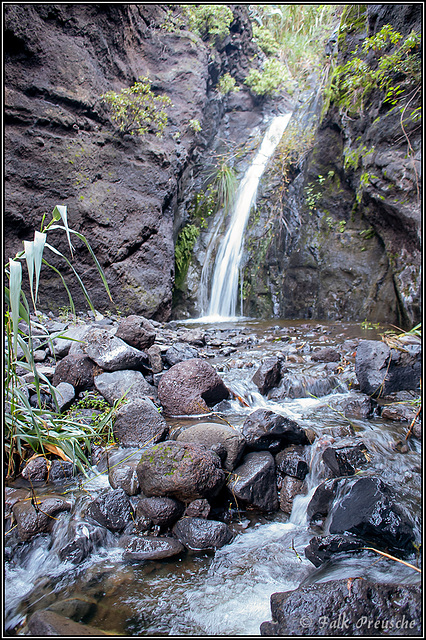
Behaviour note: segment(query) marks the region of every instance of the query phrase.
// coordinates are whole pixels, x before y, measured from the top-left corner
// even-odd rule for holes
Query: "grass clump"
[[[85,244],[93,258],[108,295],[112,300],[104,274],[89,244],[84,236],[69,227],[67,219],[67,208],[58,204],[53,211],[51,221],[44,227],[45,215],[42,221],[40,233],[36,230],[33,241],[24,241],[24,251],[19,252],[4,267],[7,285],[5,289],[5,387],[5,438],[4,445],[6,478],[13,478],[19,473],[22,463],[34,454],[47,456],[49,452],[73,463],[83,473],[88,463],[87,455],[90,451],[92,439],[102,437],[116,410],[116,405],[105,413],[96,425],[86,424],[60,412],[56,389],[45,375],[38,370],[34,357],[35,348],[33,334],[37,330],[37,337],[42,343],[39,348],[49,345],[50,340],[48,331],[41,321],[37,306],[42,265],[53,269],[60,277],[68,295],[70,309],[75,315],[75,309],[70,290],[59,270],[48,263],[44,257],[46,249],[63,259],[75,276],[91,309],[95,311],[82,281],[69,259],[47,241],[50,231],[63,231],[67,236],[71,257],[74,249],[71,240],[73,234]],[[27,266],[33,313],[30,312],[30,305],[22,287],[22,264]],[[31,385],[22,377],[26,373],[30,375]]]

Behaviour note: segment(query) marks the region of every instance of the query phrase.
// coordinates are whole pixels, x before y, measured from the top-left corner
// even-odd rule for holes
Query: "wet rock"
[[[95,377],[94,382],[95,387],[101,394],[111,405],[124,396],[128,401],[139,400],[148,397],[156,397],[156,389],[146,381],[143,375],[140,371],[130,370],[122,370],[109,373],[105,372]]]
[[[225,474],[221,467],[220,459],[217,455],[198,445],[173,441],[169,440],[150,447],[142,453],[137,469],[137,474],[142,492],[149,497],[163,496],[172,497],[184,502],[216,495],[222,487],[225,481]]]
[[[412,408],[414,407],[409,405],[393,404],[382,406],[381,417],[389,420],[400,421],[404,421],[411,422],[415,417],[417,413],[418,407]]]
[[[173,533],[180,541],[186,547],[191,550],[206,550],[208,549],[215,550],[230,542],[233,536],[228,526],[223,522],[194,517],[185,517],[177,522],[173,528]]]
[[[338,484],[338,480],[326,480],[317,487],[307,507],[307,518],[311,525],[313,524],[321,526],[328,513],[337,491]]]
[[[342,410],[345,416],[363,419],[371,417],[377,405],[368,395],[362,395],[357,397],[351,397],[343,401],[342,406]]]
[[[136,471],[137,461],[132,461],[124,462],[118,465],[114,465],[110,470],[108,476],[109,482],[112,488],[115,489],[119,488],[123,489],[128,496],[137,495],[140,491],[139,481],[138,480]]]
[[[207,518],[210,512],[211,508],[209,502],[205,499],[198,499],[189,503],[184,512],[184,516],[186,517]]]
[[[285,513],[290,514],[292,510],[294,498],[298,495],[302,494],[306,494],[306,488],[305,483],[301,480],[291,476],[285,476],[282,481],[279,496],[279,509]]]
[[[189,442],[201,444],[208,448],[212,448],[219,444],[224,448],[225,456],[223,461],[223,465],[226,470],[232,471],[239,460],[245,447],[246,442],[244,437],[238,431],[227,425],[212,423],[201,423],[192,426],[184,430],[176,439],[179,442]]]
[[[287,398],[321,397],[340,390],[344,391],[345,389],[338,377],[330,374],[327,370],[323,369],[313,375],[307,374],[284,374],[278,388],[273,390],[269,397],[273,400],[281,400]]]
[[[153,374],[160,373],[164,369],[161,348],[157,345],[153,344],[147,351],[148,357],[151,370]]]
[[[72,404],[75,398],[75,390],[72,384],[65,382],[61,382],[56,386],[55,391],[56,398],[58,405],[59,412],[63,412],[67,410]]]
[[[321,349],[316,350],[312,353],[311,358],[313,361],[324,362],[339,362],[341,358],[340,354],[337,350],[331,347],[326,347]]]
[[[158,525],[164,527],[170,526],[180,518],[184,511],[184,504],[172,498],[162,497],[156,497],[146,498],[144,497],[139,499],[136,508],[136,517],[144,516],[150,519],[154,525]]]
[[[311,539],[307,547],[305,547],[305,557],[312,562],[316,568],[333,557],[337,554],[348,552],[360,551],[365,545],[365,543],[353,536],[347,535],[336,535],[318,536]]]
[[[191,329],[186,331],[180,335],[180,341],[197,346],[203,347],[206,343],[206,339],[205,332],[201,329]]]
[[[122,531],[131,520],[131,507],[129,499],[123,489],[119,488],[114,490],[105,492],[99,496],[92,502],[89,505],[86,511],[86,516],[91,518],[103,526],[112,531]]]
[[[28,627],[31,635],[40,637],[47,636],[62,636],[66,637],[75,636],[105,636],[109,635],[99,629],[76,622],[51,610],[40,610],[33,613],[28,622]]]
[[[275,456],[275,460],[277,469],[281,474],[293,477],[303,481],[308,473],[309,471],[309,466],[306,460],[305,448],[302,446],[292,445],[281,451]]]
[[[356,352],[355,369],[361,392],[376,398],[382,397],[394,392],[404,390],[417,390],[420,384],[421,370],[421,344],[412,345],[412,349],[408,350],[392,349],[382,341],[365,340],[360,342]],[[402,349],[408,349],[407,345],[401,344]]]
[[[87,355],[81,354],[79,355],[68,355],[58,362],[53,378],[53,384],[56,388],[62,382],[72,385],[76,393],[93,388],[96,369],[94,362]]]
[[[125,342],[112,334],[109,330],[93,328],[87,336],[86,354],[100,367],[104,370],[109,372],[128,369],[145,370],[149,370],[149,362],[147,354],[129,345]]]
[[[116,337],[122,339],[123,341],[139,350],[146,350],[154,344],[156,335],[156,330],[150,321],[141,316],[133,315],[128,316],[120,321],[115,334]]]
[[[276,483],[275,466],[275,462],[273,456],[268,451],[257,451],[248,454],[244,457],[243,462],[229,477],[227,485],[230,492],[238,501],[268,512],[278,510],[278,496]]]
[[[32,505],[32,501],[20,501],[14,504],[12,511],[16,521],[20,539],[24,541],[28,540],[38,533],[43,533],[50,532],[56,520],[57,515],[62,512],[71,510],[71,504],[67,501],[58,496],[52,494],[45,498],[38,496],[34,501],[36,507]]]
[[[22,471],[22,477],[31,482],[41,482],[46,480],[48,475],[48,463],[46,457],[39,455],[29,460]]]
[[[322,454],[322,459],[331,471],[334,477],[347,476],[353,476],[359,468],[365,466],[369,460],[368,450],[362,442],[354,446],[342,447],[327,447]]]
[[[71,479],[74,473],[74,466],[72,462],[61,460],[53,460],[50,467],[48,479],[52,483],[65,481]]]
[[[272,388],[278,385],[281,377],[281,359],[275,356],[266,358],[262,364],[255,373],[252,380],[259,390],[262,395],[266,395]]]
[[[330,534],[349,532],[376,546],[401,550],[412,550],[415,537],[412,524],[395,501],[389,486],[379,479],[372,477],[365,477],[357,480],[350,486],[349,491],[342,500],[333,510],[329,530]]]
[[[295,421],[269,410],[263,409],[257,409],[247,417],[242,426],[242,434],[246,440],[248,448],[255,450],[268,450],[275,453],[289,444],[309,444],[306,434]]]
[[[73,620],[76,622],[83,622],[87,619],[88,620],[93,617],[97,609],[97,600],[79,597],[74,597],[72,598],[68,598],[64,600],[60,600],[50,605],[48,609],[60,615]]]
[[[158,395],[165,412],[169,415],[191,415],[203,413],[208,407],[216,404],[229,396],[229,391],[213,367],[203,359],[195,358],[176,364],[163,374],[158,387]]]
[[[131,402],[122,406],[117,413],[113,428],[114,435],[117,441],[124,447],[140,447],[146,444],[159,442],[165,438],[169,432],[169,428],[165,420],[151,400],[147,398],[143,398]]]
[[[184,550],[184,546],[180,542],[174,538],[168,537],[138,536],[125,541],[126,543],[125,550],[123,556],[123,561],[128,562],[139,562],[143,561],[163,559],[176,556]]]
[[[192,347],[187,344],[177,343],[172,346],[165,352],[164,359],[167,364],[171,367],[181,362],[195,358],[199,358],[199,351],[193,347]]]
[[[421,588],[414,585],[388,584],[375,583],[363,578],[355,578],[349,581],[346,579],[303,585],[296,590],[272,594],[271,599],[272,622],[261,623],[260,632],[262,636],[341,636],[400,635],[404,636],[421,635]]]
[[[71,521],[65,539],[61,534],[55,542],[54,547],[62,561],[69,561],[77,565],[86,558],[96,548],[100,547],[105,543],[107,536],[107,530],[102,527],[93,525],[87,522],[79,522]]]

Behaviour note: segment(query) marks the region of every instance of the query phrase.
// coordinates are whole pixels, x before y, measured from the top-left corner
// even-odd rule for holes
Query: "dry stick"
[[[367,550],[371,550],[387,558],[398,562],[403,564],[408,567],[411,568],[420,573],[423,572],[418,568],[413,565],[393,556],[384,552],[378,550],[372,547],[364,547],[363,549]]]
[[[421,411],[422,411],[422,406],[420,406],[417,412],[410,425],[409,429],[405,438],[405,440],[409,440],[408,439],[411,435],[411,433],[414,427],[416,421],[419,416]]]

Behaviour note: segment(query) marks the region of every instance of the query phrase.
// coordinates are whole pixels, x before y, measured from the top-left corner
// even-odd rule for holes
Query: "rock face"
[[[22,239],[32,239],[44,212],[51,212],[56,204],[67,205],[70,226],[86,235],[105,271],[115,304],[124,312],[164,320],[170,316],[174,273],[174,241],[183,219],[177,220],[174,226],[178,187],[182,177],[191,180],[191,165],[200,155],[197,144],[204,150],[216,132],[228,100],[214,90],[220,75],[231,70],[241,83],[248,71],[249,59],[255,51],[246,9],[236,7],[233,31],[219,52],[185,29],[165,29],[160,26],[172,24],[166,5],[16,5],[6,7],[4,24],[6,149],[8,214],[5,222],[6,254],[12,256],[22,248]],[[101,97],[105,92],[131,86],[139,76],[149,76],[154,93],[171,96],[173,106],[168,108],[169,123],[162,140],[152,131],[141,138],[118,134],[112,126]],[[85,272],[84,283],[95,306],[99,310],[108,307],[109,301],[88,254],[78,252],[74,263],[78,272]],[[59,279],[52,273],[41,294],[41,305],[48,308],[62,306],[64,291]],[[85,306],[83,293],[77,289],[73,299],[78,306]],[[199,134],[190,127],[190,120],[198,120],[203,128]],[[66,242],[58,239],[58,248],[66,254]]]
[[[421,603],[420,588],[414,585],[380,584],[357,578],[348,585],[348,580],[339,580],[302,586],[293,591],[272,594],[271,598],[272,622],[263,622],[260,629],[262,636],[341,636],[393,635],[412,636],[421,635]]]

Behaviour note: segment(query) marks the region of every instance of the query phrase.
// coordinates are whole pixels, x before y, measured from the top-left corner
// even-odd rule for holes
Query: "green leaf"
[[[16,353],[16,347],[17,343],[19,316],[22,275],[22,267],[20,262],[10,259],[9,262],[9,282],[10,300],[12,320],[13,330],[13,340],[14,350]]]

